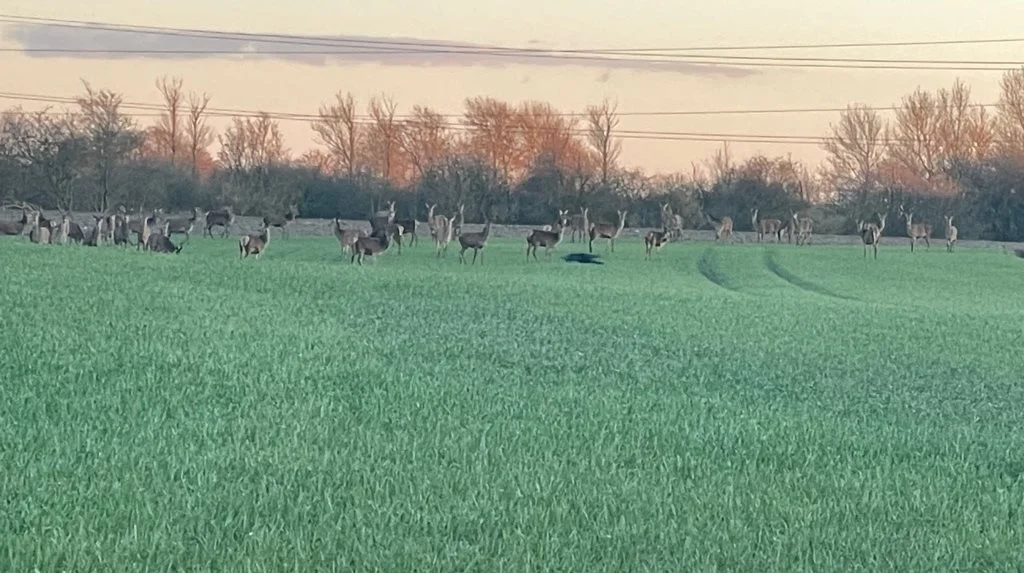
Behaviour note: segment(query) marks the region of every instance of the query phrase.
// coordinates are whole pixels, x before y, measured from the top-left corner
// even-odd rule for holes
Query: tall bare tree
[[[851,190],[855,189],[863,193],[871,191],[878,182],[879,173],[878,169],[886,154],[887,146],[885,139],[885,123],[875,109],[859,104],[853,104],[840,114],[839,123],[829,125],[830,137],[823,143],[823,148],[826,152],[826,173],[832,184],[838,189]]]
[[[610,172],[615,166],[621,151],[621,141],[614,138],[614,132],[620,122],[617,113],[617,103],[612,104],[606,99],[599,105],[590,106],[586,109],[587,127],[587,141],[599,158],[600,166],[600,182],[603,186],[607,183]]]
[[[185,133],[191,164],[192,175],[194,180],[198,180],[200,172],[200,159],[206,154],[208,148],[214,140],[214,131],[207,121],[206,110],[211,98],[205,93],[201,94],[189,93],[188,110],[185,126]]]
[[[60,209],[74,209],[76,184],[81,177],[84,166],[85,137],[83,132],[81,116],[69,111],[58,113],[48,108],[30,114],[16,107],[13,111],[6,113],[0,125],[0,151],[27,172],[29,184],[33,186],[38,185],[47,200],[54,202]]]
[[[367,107],[371,122],[368,129],[366,141],[367,157],[379,176],[388,181],[398,182],[404,177],[401,167],[401,139],[402,123],[396,118],[397,104],[388,96],[372,97]]]
[[[996,122],[999,141],[999,149],[1003,154],[1020,158],[1024,156],[1024,66],[1019,69],[1012,70],[1005,73],[1001,79],[1000,86],[1001,93],[998,101]]]
[[[492,178],[500,178],[509,182],[522,167],[522,149],[518,115],[513,107],[506,102],[486,97],[476,97],[465,100],[465,109],[462,121],[469,131],[464,141],[467,146],[487,162],[492,171]]]
[[[172,165],[176,165],[184,146],[183,128],[183,107],[185,103],[185,97],[182,89],[183,81],[177,77],[170,79],[163,77],[156,81],[156,86],[161,95],[163,108],[159,119],[151,134],[155,139],[154,143],[158,153],[169,160]]]
[[[247,195],[230,197],[232,201],[250,208],[257,206],[266,210],[280,202],[277,197],[271,197],[273,171],[287,159],[288,152],[285,147],[279,124],[264,111],[254,117],[240,118],[236,117],[220,138],[221,148],[218,154],[220,161],[231,177],[237,193],[247,193]]]
[[[86,152],[93,169],[99,193],[98,209],[105,212],[109,206],[112,194],[117,190],[115,178],[118,170],[141,145],[143,138],[133,118],[121,113],[122,96],[109,90],[94,90],[89,83],[83,81],[86,93],[76,99],[80,109],[85,136]]]
[[[351,93],[343,95],[340,91],[335,96],[335,102],[329,105],[321,105],[318,114],[318,119],[312,123],[311,127],[315,134],[316,141],[325,147],[335,169],[345,173],[351,178],[357,173],[359,161],[358,154],[361,132],[358,125],[357,118],[356,103]]]
[[[441,114],[427,107],[417,105],[413,107],[411,115],[404,123],[401,133],[401,147],[421,179],[430,168],[438,163],[449,151],[452,141],[452,137],[444,118]]]

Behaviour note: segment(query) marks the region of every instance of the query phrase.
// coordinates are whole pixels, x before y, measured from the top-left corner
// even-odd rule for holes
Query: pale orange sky
[[[367,2],[296,0],[286,3],[249,3],[244,12],[231,9],[241,3],[192,0],[151,4],[125,0],[7,0],[0,9],[1,14],[225,31],[306,35],[356,35],[541,48],[681,48],[693,46],[998,38],[1024,36],[1018,24],[1024,20],[1024,2],[1009,0],[954,2],[950,0],[863,0],[856,2],[718,0],[691,4],[664,0],[635,0],[627,3],[604,0],[524,0],[421,2],[382,0]],[[211,93],[213,107],[312,114],[338,90],[351,91],[361,104],[379,92],[393,96],[404,113],[414,104],[429,105],[444,113],[459,113],[466,96],[486,95],[513,101],[542,99],[565,111],[575,111],[606,98],[617,99],[622,112],[825,107],[841,107],[852,102],[889,106],[919,86],[931,90],[949,85],[958,77],[971,84],[975,101],[988,103],[997,100],[1000,72],[747,68],[749,75],[709,73],[709,66],[687,71],[607,70],[595,65],[530,65],[527,60],[483,66],[455,60],[443,65],[356,63],[335,60],[322,66],[283,60],[173,59],[109,59],[45,58],[5,52],[0,58],[0,91],[66,96],[80,93],[82,77],[97,87],[121,91],[129,102],[158,102],[154,81],[163,74],[183,77],[186,88]],[[836,113],[725,116],[623,117],[619,128],[629,130],[823,136]],[[744,55],[768,55],[965,60],[1016,60],[1024,43],[1011,44],[735,52]],[[621,162],[654,172],[689,171],[690,162],[708,156],[720,143],[626,139]],[[741,158],[757,152],[819,162],[823,154],[815,144],[787,143],[730,143],[734,155]],[[282,121],[289,146],[298,153],[314,145],[308,122]],[[3,48],[20,47],[7,29],[0,24]],[[21,103],[31,110],[40,104],[0,99],[1,108]]]

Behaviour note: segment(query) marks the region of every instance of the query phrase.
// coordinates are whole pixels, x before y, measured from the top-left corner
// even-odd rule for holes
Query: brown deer
[[[51,231],[48,220],[46,225],[41,224],[43,218],[40,211],[34,211],[31,219],[32,227],[29,234],[30,242],[38,244],[49,244],[51,241]]]
[[[227,237],[230,228],[236,219],[231,206],[226,206],[217,210],[205,212],[204,217],[205,221],[204,236],[210,236],[212,239],[212,228],[216,226],[222,227],[221,238]]]
[[[579,214],[575,214],[569,219],[570,229],[570,242],[576,243],[576,236],[578,235],[581,241],[586,236],[589,231],[590,226],[589,219],[589,207],[582,207],[581,205]],[[554,229],[555,225],[543,227],[543,230],[550,231]],[[566,215],[569,213],[566,209]],[[561,218],[561,211],[559,216]]]
[[[258,260],[261,254],[265,251],[270,240],[269,226],[262,226],[259,234],[248,234],[241,237],[239,241],[240,258],[246,258],[251,254]]]
[[[434,238],[436,247],[436,257],[439,258],[446,255],[448,245],[452,239],[453,235],[454,227],[456,216],[449,217],[439,216],[436,220],[436,226]]]
[[[161,253],[167,253],[176,254],[180,253],[185,244],[189,241],[187,236],[180,246],[175,246],[172,241],[169,234],[153,233],[149,237],[146,250]],[[168,227],[165,222],[165,229]]]
[[[932,232],[932,225],[924,223],[913,223],[913,213],[906,211],[901,204],[899,210],[906,222],[906,231],[910,241],[911,250],[913,253],[918,240],[924,239],[927,248],[930,249],[930,236]]]
[[[645,252],[645,259],[650,260],[651,255],[653,250],[660,250],[662,246],[670,240],[672,233],[668,228],[663,227],[662,231],[650,231],[644,236]]]
[[[152,225],[154,225],[156,221],[156,215],[142,216],[141,227],[137,235],[137,241],[136,245],[137,249],[148,250],[149,240],[150,235],[153,233]],[[102,236],[102,227],[103,221],[97,220],[97,227],[101,229],[100,233]]]
[[[436,204],[426,203],[428,211],[427,218],[427,222],[430,233],[432,237],[435,237],[435,243],[436,241],[435,234],[444,216],[434,214],[436,208]]]
[[[570,229],[571,240],[572,238],[572,233],[575,233],[575,225],[581,220],[585,221],[586,219],[580,219],[582,215],[574,215],[570,218],[568,210],[559,209],[554,223],[542,226],[540,230],[547,231],[554,231],[563,221],[567,221]],[[583,232],[581,232],[580,236],[582,241]]]
[[[589,237],[590,239],[588,247],[591,254],[593,252],[592,245],[594,241],[599,238],[604,238],[608,239],[608,243],[612,252],[614,252],[614,242],[624,228],[627,211],[617,210],[618,218],[618,223],[617,227],[609,224],[595,224],[591,227]]]
[[[877,251],[881,236],[885,228],[887,215],[882,215],[876,214],[879,221],[879,226],[872,223],[867,223],[863,221],[858,221],[858,231],[861,236],[863,244],[863,257],[866,258],[866,250],[868,245],[873,246],[874,258],[877,259]]]
[[[733,221],[731,217],[725,216],[720,219],[716,219],[706,212],[702,211],[704,218],[714,227],[715,235],[715,241],[717,242],[723,239],[728,238],[731,242],[733,229]]]
[[[560,243],[564,236],[566,227],[570,223],[563,213],[560,220],[557,223],[554,230],[550,231],[539,229],[535,229],[526,237],[527,247],[526,255],[528,261],[532,250],[534,259],[538,260],[536,254],[537,247],[541,246],[545,247],[545,255],[551,257],[551,251]]]
[[[376,265],[377,259],[377,255],[386,251],[390,243],[390,236],[386,234],[376,237],[373,236],[359,237],[352,246],[352,255],[349,263],[354,262],[358,259],[358,264],[361,265],[365,256],[370,256]]]
[[[807,217],[800,217],[796,212],[791,213],[790,228],[790,236],[796,234],[796,245],[806,245],[811,239],[813,227],[813,220]]]
[[[24,205],[7,205],[8,208],[17,208],[21,210],[22,216],[20,220],[14,221],[0,221],[0,235],[12,236],[22,235],[26,227],[30,224],[30,220],[28,216],[28,208]]]
[[[757,241],[761,243],[765,235],[774,235],[776,238],[776,242],[781,242],[781,238],[783,230],[783,222],[778,219],[759,219],[759,208],[752,209],[752,224],[754,229],[757,234]]]
[[[103,238],[105,225],[107,217],[103,215],[93,215],[94,221],[94,225],[86,235],[83,241],[83,246],[98,247]]]
[[[177,234],[184,234],[187,241],[202,213],[198,207],[194,207],[190,217],[180,217],[170,218],[166,220],[168,235]],[[116,222],[114,229],[116,233]]]
[[[947,246],[947,252],[953,253],[955,243],[957,242],[958,236],[958,231],[957,227],[953,225],[953,216],[944,216],[946,223],[946,231],[945,231]]]
[[[415,217],[407,219],[395,219],[394,224],[402,228],[401,236],[404,242],[408,236],[407,245],[412,246],[418,243],[418,238],[416,232],[417,222]]]
[[[668,233],[667,238],[677,238],[681,237],[683,228],[683,219],[682,215],[674,214],[672,209],[669,203],[664,203],[661,207],[661,216],[662,226]]]
[[[338,241],[343,253],[348,254],[353,250],[353,246],[358,238],[366,236],[363,231],[356,229],[343,229],[340,218],[334,218],[332,228],[333,232]]]
[[[460,236],[462,231],[462,227],[464,224],[464,213],[465,205],[462,203],[460,203],[456,214],[452,223],[452,231],[454,236],[456,237]]]
[[[263,217],[263,224],[267,227],[273,226],[282,229],[282,234],[284,238],[288,238],[288,225],[297,218],[299,214],[298,207],[296,204],[290,204],[289,207],[288,212],[283,215],[268,215]]]
[[[130,215],[127,213],[118,213],[111,217],[113,226],[113,232],[110,234],[113,244],[123,247],[129,245],[130,225]]]
[[[465,253],[467,249],[473,249],[474,253],[472,263],[474,265],[479,251],[481,263],[483,265],[483,259],[482,250],[486,245],[491,229],[491,223],[489,217],[485,221],[485,226],[481,232],[471,233],[463,233],[458,236],[458,240],[462,248],[459,255],[460,263],[465,264]]]

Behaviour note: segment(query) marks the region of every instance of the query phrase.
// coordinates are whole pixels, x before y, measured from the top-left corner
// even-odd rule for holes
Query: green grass
[[[1024,260],[978,249],[947,255],[942,247],[911,254],[904,242],[883,244],[877,261],[863,260],[860,247],[669,244],[654,262],[645,262],[639,240],[621,241],[604,266],[525,261],[523,239],[493,242],[481,267],[459,266],[453,252],[438,262],[429,243],[360,267],[344,261],[332,238],[273,240],[263,260],[238,261],[236,240],[198,239],[177,256],[0,241],[3,332],[0,342],[0,571],[724,571],[1017,571],[1024,560],[1024,320]]]

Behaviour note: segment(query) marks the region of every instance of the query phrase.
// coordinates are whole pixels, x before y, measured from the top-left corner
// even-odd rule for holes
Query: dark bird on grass
[[[606,264],[602,261],[598,260],[601,256],[587,253],[578,252],[580,253],[571,253],[567,254],[562,257],[564,261],[588,264]]]

